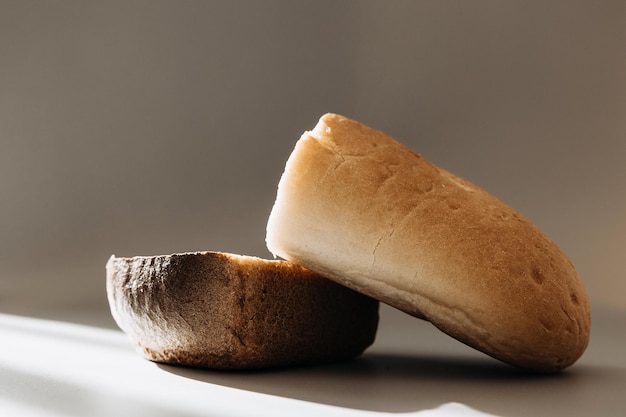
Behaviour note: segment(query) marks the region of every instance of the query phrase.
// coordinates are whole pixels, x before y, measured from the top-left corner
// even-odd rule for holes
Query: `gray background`
[[[621,1],[586,2],[500,1],[315,1],[129,1],[0,1],[0,312],[25,313],[49,317],[92,318],[110,325],[104,290],[104,264],[112,253],[122,256],[166,254],[179,251],[214,250],[270,257],[264,243],[266,221],[285,162],[302,131],[312,128],[321,114],[330,111],[352,117],[392,135],[433,162],[480,185],[522,212],[555,240],[574,262],[595,302],[625,307],[626,179],[626,3]]]

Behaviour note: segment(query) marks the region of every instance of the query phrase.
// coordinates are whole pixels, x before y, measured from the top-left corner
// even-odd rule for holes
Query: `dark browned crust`
[[[197,252],[162,256],[125,258],[113,257],[107,262],[107,290],[112,314],[120,328],[125,331],[147,359],[170,364],[221,369],[249,369],[310,364],[345,360],[358,356],[374,341],[378,319],[378,302],[294,264],[215,252]]]

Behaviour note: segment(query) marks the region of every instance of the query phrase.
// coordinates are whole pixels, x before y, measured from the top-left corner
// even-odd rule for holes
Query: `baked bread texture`
[[[112,315],[118,325],[130,338],[144,357],[152,361],[170,364],[221,369],[249,369],[310,364],[345,360],[358,356],[374,341],[378,319],[378,302],[292,263],[217,252],[195,252],[160,256],[124,258],[112,256],[107,263],[107,293]]]
[[[303,134],[287,162],[267,226],[266,244],[271,252],[415,316],[427,320],[449,335],[504,362],[523,368],[540,371],[557,371],[574,363],[587,347],[590,329],[590,307],[586,290],[572,264],[556,245],[525,218],[501,201],[480,188],[434,165],[387,135],[348,118],[326,113],[312,131]]]

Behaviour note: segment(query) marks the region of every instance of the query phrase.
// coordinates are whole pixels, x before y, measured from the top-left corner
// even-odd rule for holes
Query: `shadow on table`
[[[525,372],[458,345],[453,346],[443,341],[446,337],[430,328],[429,324],[390,309],[384,310],[377,341],[398,340],[397,346],[414,346],[416,351],[388,352],[394,346],[379,344],[357,359],[347,362],[327,365],[254,372],[223,372],[158,365],[161,369],[178,376],[214,384],[271,395],[355,409],[388,412],[410,412],[435,407],[448,402],[460,402],[481,411],[508,417],[542,415],[593,416],[626,416],[626,409],[623,395],[626,379],[626,369],[622,357],[626,343],[623,311],[596,306],[590,347],[581,360],[561,373],[545,375]]]
[[[511,406],[511,401],[534,401],[547,386],[558,380],[561,387],[571,387],[580,372],[569,372],[547,375],[526,372],[488,358],[426,357],[372,353],[367,353],[360,358],[347,362],[327,365],[249,372],[230,372],[185,368],[161,364],[157,365],[163,370],[179,376],[209,383],[271,395],[361,410],[392,412],[407,412],[434,407],[449,402],[461,402],[485,412],[496,413],[501,411],[500,403]]]

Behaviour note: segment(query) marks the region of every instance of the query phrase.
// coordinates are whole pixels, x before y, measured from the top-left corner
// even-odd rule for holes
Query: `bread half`
[[[496,358],[516,366],[541,371],[556,371],[573,364],[583,353],[588,343],[590,328],[590,308],[587,293],[572,264],[554,243],[516,211],[478,187],[434,165],[387,135],[339,115],[325,114],[312,131],[304,133],[287,162],[267,226],[266,246],[276,255],[304,266],[351,288],[431,322],[447,334]]]
[[[289,262],[214,252],[197,252],[163,256],[127,258],[111,257],[106,266],[108,299],[113,317],[119,326],[130,338],[144,357],[152,361],[178,365],[224,369],[246,369],[309,364],[345,360],[359,355],[374,341],[378,318],[378,302]]]

